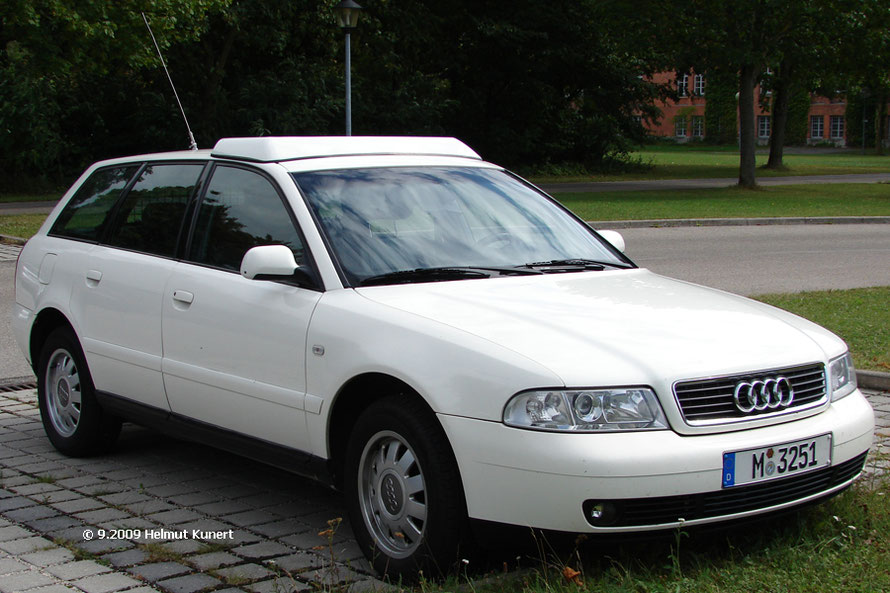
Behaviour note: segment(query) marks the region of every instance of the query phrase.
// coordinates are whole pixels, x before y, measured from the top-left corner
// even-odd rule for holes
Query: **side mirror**
[[[290,248],[284,245],[266,245],[251,248],[245,254],[241,262],[240,271],[243,277],[251,280],[263,276],[291,277],[299,268]]]
[[[598,233],[620,252],[624,253],[626,247],[624,238],[619,232],[612,230],[599,230]]]

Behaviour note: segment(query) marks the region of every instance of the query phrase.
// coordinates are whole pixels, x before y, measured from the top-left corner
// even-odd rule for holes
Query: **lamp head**
[[[336,7],[339,26],[343,29],[347,31],[354,29],[357,25],[362,7],[353,0],[342,0]]]

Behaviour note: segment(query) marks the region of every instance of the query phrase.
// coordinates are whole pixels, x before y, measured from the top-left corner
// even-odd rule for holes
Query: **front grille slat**
[[[674,393],[681,412],[686,422],[692,425],[699,423],[715,424],[721,422],[737,422],[765,415],[787,413],[805,407],[810,407],[827,401],[827,393],[824,367],[820,362],[810,365],[698,380],[682,381],[674,385]],[[791,384],[794,391],[794,400],[788,408],[780,409],[770,409],[745,413],[736,407],[734,399],[735,386],[740,382],[779,376],[787,378]]]
[[[619,500],[613,501],[620,507],[620,513],[615,523],[609,526],[622,527],[666,524],[673,523],[682,518],[686,521],[719,517],[772,507],[802,499],[824,492],[848,482],[862,471],[867,455],[867,451],[841,464],[798,475],[766,482],[691,495]]]

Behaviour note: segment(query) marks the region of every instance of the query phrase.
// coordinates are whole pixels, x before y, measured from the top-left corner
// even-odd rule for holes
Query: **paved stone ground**
[[[86,593],[146,593],[154,591],[166,593],[224,592],[283,593],[339,588],[351,593],[363,593],[387,588],[373,577],[344,519],[331,537],[319,533],[329,529],[329,522],[345,515],[340,494],[290,474],[200,445],[173,440],[127,424],[113,456],[73,460],[55,452],[43,432],[34,390],[0,393],[0,593],[61,593],[74,591]],[[867,466],[869,472],[890,472],[890,393],[867,392],[879,422],[872,457]]]
[[[12,244],[8,244],[0,242],[0,261],[16,261],[21,250],[21,246]]]
[[[204,446],[173,440],[143,428],[126,425],[113,455],[88,459],[70,459],[55,451],[45,436],[36,403],[36,390],[0,393],[0,592],[59,593],[72,590],[86,593],[143,592],[194,593],[199,591],[273,593],[341,588],[354,592],[381,589],[386,585],[375,579],[355,541],[345,518],[331,537],[319,533],[329,529],[329,521],[345,516],[340,494],[297,476]]]

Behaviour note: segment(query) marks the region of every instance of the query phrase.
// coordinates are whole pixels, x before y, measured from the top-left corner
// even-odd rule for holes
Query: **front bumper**
[[[613,501],[651,499],[655,506],[705,493],[721,494],[723,453],[751,449],[832,433],[831,468],[848,467],[871,446],[874,428],[874,412],[858,390],[817,415],[772,426],[718,434],[682,436],[672,431],[590,434],[571,434],[515,429],[499,423],[445,415],[439,416],[453,448],[461,473],[470,518],[543,529],[576,532],[614,532],[647,530],[738,518],[797,505],[846,487],[858,473],[858,469],[816,488],[791,497],[766,496],[756,508],[728,507],[726,513],[689,520],[662,514],[650,523],[595,528],[584,518],[584,501]],[[779,479],[770,484],[782,486]]]

